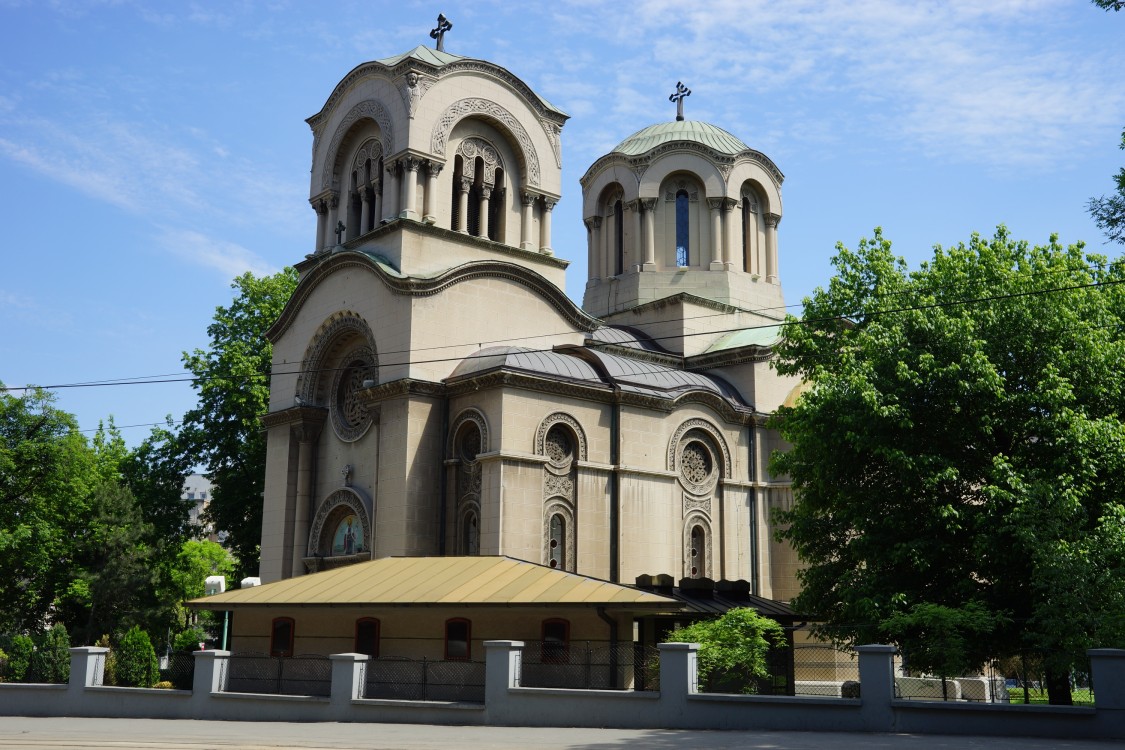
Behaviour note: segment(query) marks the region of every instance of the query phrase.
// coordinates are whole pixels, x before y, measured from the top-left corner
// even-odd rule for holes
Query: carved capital
[[[780,214],[771,213],[767,213],[765,218],[767,226],[771,228],[777,228],[780,222],[781,218]]]
[[[635,199],[630,201],[623,203],[623,210],[632,211],[639,210],[639,201]]]
[[[725,213],[731,211],[734,207],[738,205],[739,201],[733,198],[723,198],[722,201],[722,209]]]
[[[336,194],[334,194],[329,197],[328,201],[330,209],[337,209],[339,205],[339,196]]]
[[[328,210],[327,202],[323,199],[318,199],[310,201],[310,207],[318,214],[326,214]]]
[[[603,220],[601,216],[595,216],[584,219],[584,223],[588,229],[593,230],[600,228]]]
[[[430,176],[435,177],[439,175],[443,168],[444,164],[433,160],[426,160],[426,168]]]
[[[460,192],[465,193],[469,192],[472,185],[472,179],[463,176],[460,180]]]
[[[536,194],[528,192],[521,192],[521,199],[522,205],[527,206],[532,206],[537,198]]]
[[[722,198],[706,198],[706,202],[709,208],[714,211],[718,210],[722,207],[724,199]]]
[[[403,169],[412,172],[417,172],[421,165],[421,159],[413,156],[407,156],[402,161]]]
[[[556,205],[558,201],[544,196],[544,207],[547,212],[551,212]]]
[[[482,185],[481,190],[481,195],[484,200],[488,200],[490,197],[493,190],[493,187],[489,185]]]
[[[647,212],[655,209],[658,199],[656,198],[644,198],[639,200],[642,209]]]

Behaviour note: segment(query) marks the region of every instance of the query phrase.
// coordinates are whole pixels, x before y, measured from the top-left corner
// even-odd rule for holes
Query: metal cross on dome
[[[430,31],[430,37],[436,40],[436,50],[444,52],[444,33],[452,29],[452,24],[443,14],[439,14],[437,21],[437,27]]]
[[[677,114],[676,121],[684,121],[683,107],[683,99],[691,94],[691,90],[686,87],[682,82],[677,82],[675,93],[669,96],[669,101],[677,103]]]

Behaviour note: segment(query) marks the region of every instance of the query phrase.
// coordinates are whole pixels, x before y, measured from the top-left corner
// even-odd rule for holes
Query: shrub
[[[147,632],[134,625],[121,639],[116,651],[116,681],[119,686],[151,687],[159,680],[159,664]]]
[[[729,683],[742,692],[751,693],[757,690],[756,678],[768,678],[766,656],[771,648],[785,647],[785,632],[778,623],[746,608],[730,609],[717,619],[697,622],[667,635],[667,642],[699,643],[698,664],[700,681],[706,692],[715,692]]]
[[[8,659],[7,653],[2,649],[0,649],[0,682],[4,681],[7,675]]]
[[[60,623],[56,623],[43,637],[38,647],[30,658],[29,678],[37,682],[59,684],[68,682],[70,674],[70,641],[67,629]]]
[[[153,687],[156,689],[170,690],[175,688],[174,684],[170,681],[161,681],[156,683]]]
[[[11,642],[8,665],[7,678],[13,682],[25,681],[28,675],[31,659],[34,652],[34,643],[29,636],[20,634],[13,637]]]
[[[107,634],[103,634],[94,645],[110,649],[105,656],[105,661],[103,669],[103,677],[102,684],[106,686],[112,686],[117,684],[116,679],[116,656],[111,646],[110,636]]]
[[[199,650],[199,643],[207,641],[207,636],[201,628],[196,627],[192,627],[177,633],[173,640],[173,650],[179,652],[193,652]]]

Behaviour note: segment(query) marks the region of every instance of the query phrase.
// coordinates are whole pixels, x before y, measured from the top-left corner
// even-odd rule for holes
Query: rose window
[[[563,463],[570,459],[573,452],[573,448],[571,440],[565,429],[557,426],[548,431],[545,440],[545,451],[550,460],[554,463],[559,464]]]
[[[462,434],[460,449],[462,459],[466,461],[474,461],[481,450],[481,434],[479,428],[474,424],[468,424]]]
[[[710,452],[700,442],[690,442],[683,450],[681,461],[681,476],[689,483],[698,485],[704,483],[711,477],[713,466]]]
[[[371,422],[371,417],[361,398],[364,381],[374,379],[373,366],[368,362],[361,359],[353,359],[338,373],[334,390],[334,397],[332,401],[332,420],[335,431],[341,439],[349,441],[356,440],[366,432]]]

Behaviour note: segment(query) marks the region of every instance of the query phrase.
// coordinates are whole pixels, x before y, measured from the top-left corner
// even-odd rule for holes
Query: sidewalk
[[[280,723],[107,719],[0,717],[0,748],[26,750],[78,750],[108,748],[116,750],[260,750],[284,748],[316,750],[510,750],[531,748],[546,750],[617,750],[623,748],[662,750],[879,750],[890,747],[911,750],[1100,750],[1121,746],[1116,742],[1049,740],[1014,738],[735,731],[730,732],[489,727],[461,727],[397,724]]]

